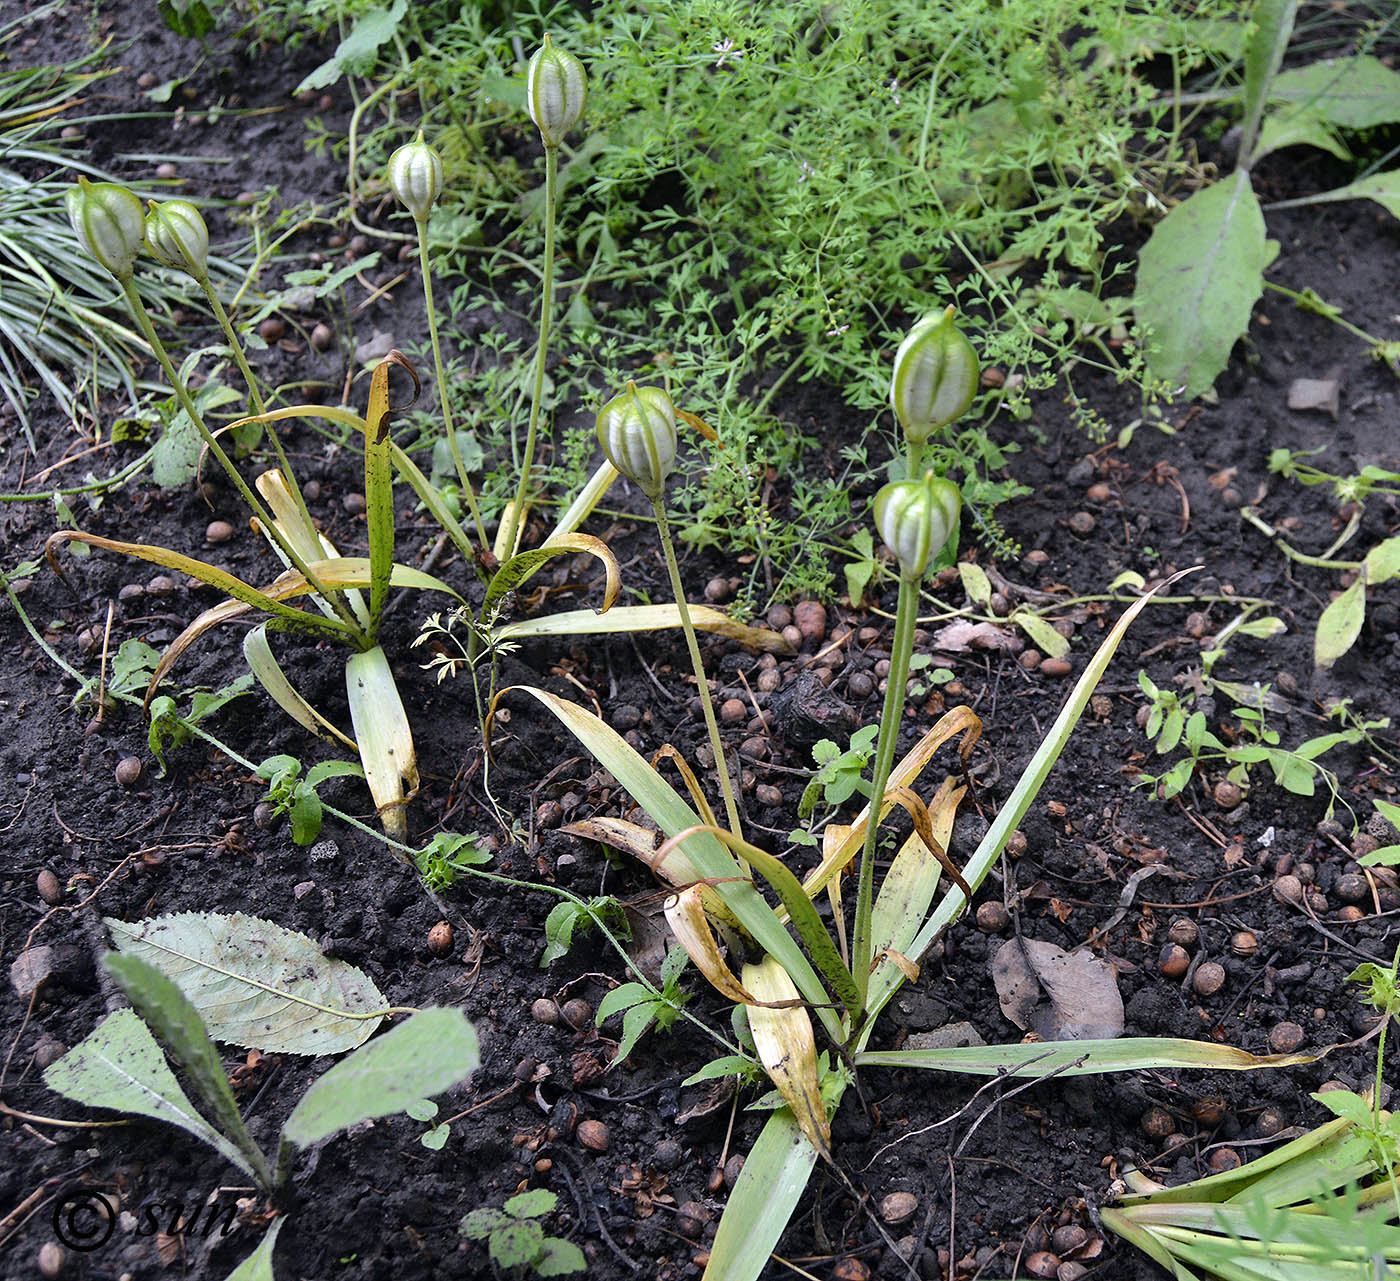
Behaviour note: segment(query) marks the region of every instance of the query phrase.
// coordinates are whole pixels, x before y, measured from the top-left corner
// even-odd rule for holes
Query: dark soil
[[[490,1276],[484,1249],[457,1236],[461,1215],[535,1185],[560,1194],[549,1228],[584,1248],[593,1278],[697,1277],[736,1166],[765,1118],[726,1106],[691,1120],[703,1091],[680,1086],[714,1046],[684,1020],[608,1071],[618,1027],[533,1021],[536,999],[597,1001],[627,974],[618,956],[592,933],[546,970],[537,966],[552,897],[467,878],[437,901],[366,832],[331,818],[312,849],[253,819],[263,788],[248,770],[200,742],[177,753],[160,777],[136,709],[124,705],[98,719],[7,606],[0,612],[3,851],[0,941],[6,972],[26,945],[58,945],[60,970],[31,1003],[3,984],[5,1151],[0,1182],[0,1256],[7,1279],[34,1276],[59,1192],[78,1184],[112,1193],[131,1214],[156,1203],[247,1200],[229,1235],[145,1236],[130,1218],[99,1251],[67,1253],[67,1277],[225,1276],[258,1240],[267,1207],[194,1139],[154,1124],[84,1129],[82,1110],[44,1088],[40,1069],[120,1003],[97,969],[105,915],[128,920],[183,910],[255,913],[302,932],[367,972],[395,1005],[464,1007],[481,1035],[482,1065],[469,1084],[440,1100],[443,1117],[476,1106],[437,1153],[418,1143],[426,1125],[397,1116],[334,1139],[298,1167],[295,1212],[277,1248],[280,1277]],[[1089,937],[1118,970],[1130,1035],[1186,1036],[1266,1052],[1279,1022],[1300,1024],[1306,1049],[1348,1042],[1372,1027],[1344,978],[1362,960],[1389,961],[1399,900],[1393,878],[1379,876],[1356,905],[1336,893],[1357,852],[1396,838],[1371,824],[1373,796],[1395,794],[1395,729],[1325,758],[1363,829],[1355,844],[1349,812],[1279,790],[1261,766],[1243,803],[1217,806],[1214,775],[1198,776],[1178,801],[1162,802],[1133,781],[1157,759],[1137,722],[1140,667],[1161,687],[1183,690],[1207,637],[1236,615],[1229,598],[1266,598],[1288,631],[1269,640],[1234,638],[1215,676],[1270,684],[1288,708],[1269,719],[1290,747],[1324,730],[1323,705],[1343,698],[1366,720],[1400,715],[1400,586],[1373,590],[1362,637],[1331,673],[1313,673],[1312,628],[1339,575],[1292,563],[1239,513],[1251,503],[1299,549],[1321,551],[1342,525],[1332,497],[1269,474],[1270,448],[1326,448],[1318,461],[1343,474],[1369,463],[1400,470],[1400,382],[1339,327],[1266,292],[1212,404],[1171,408],[1172,435],[1143,425],[1124,450],[1088,442],[1057,398],[1044,397],[1010,469],[1032,492],[1000,512],[1023,557],[990,565],[1033,605],[1053,592],[1075,624],[1070,675],[1050,677],[1003,651],[935,654],[957,677],[908,716],[908,742],[959,700],[985,722],[974,764],[981,812],[994,813],[1121,605],[1102,598],[1117,574],[1203,567],[1136,622],[1062,760],[1023,824],[1025,848],[978,896],[1007,903],[1023,935],[1073,948]],[[1374,1042],[1339,1048],[1310,1066],[1238,1074],[1149,1072],[1011,1087],[940,1075],[866,1071],[867,1116],[852,1093],[834,1124],[838,1158],[873,1201],[908,1190],[923,1276],[1017,1276],[1054,1227],[1076,1224],[1098,1241],[1094,1212],[1127,1162],[1175,1182],[1202,1174],[1223,1147],[1247,1160],[1326,1115],[1308,1096],[1327,1080],[1363,1087],[1374,1067]],[[529,837],[514,843],[493,821],[468,683],[436,683],[407,648],[426,610],[412,598],[394,608],[388,635],[426,776],[409,814],[414,836],[477,831],[501,843],[493,871],[627,903],[639,927],[660,905],[650,874],[559,831],[560,824],[625,806],[586,756],[521,699],[499,737],[489,787]],[[181,121],[138,119],[94,128],[93,159],[136,176],[126,152],[234,154],[234,165],[181,166],[186,192],[231,198],[247,187],[278,186],[283,202],[334,199],[343,178],[337,163],[304,148],[310,118],[343,129],[349,100],[290,105],[289,91],[324,52],[223,53],[194,74]],[[646,752],[670,742],[689,755],[704,741],[678,636],[526,646],[503,673],[597,705]],[[216,596],[177,582],[166,595],[147,591],[155,568],[101,552],[20,584],[22,608],[63,659],[92,675],[99,661],[80,635],[112,616],[110,648],[133,636],[160,648]],[[1269,213],[1281,250],[1269,278],[1296,290],[1310,285],[1371,333],[1392,335],[1398,222],[1367,202]],[[775,669],[780,687],[821,672],[836,724],[869,724],[879,696],[856,697],[891,638],[889,617],[836,605],[794,660],[709,644],[707,661],[725,691]],[[217,559],[256,580],[268,562],[226,485],[172,494],[137,481],[76,512],[83,529],[203,554],[207,523],[227,518],[238,531]],[[998,937],[958,924],[890,1008],[878,1044],[966,1021],[990,1044],[1021,1037],[1000,1010],[987,966]],[[852,1254],[882,1276],[904,1275],[845,1187],[819,1171],[778,1252],[822,1278]],[[801,727],[787,718],[746,748],[748,824],[782,842],[812,763]],[[146,111],[137,76],[183,74],[195,53],[156,27],[152,5],[101,5],[100,24],[130,44],[101,108]],[[288,438],[329,535],[350,555],[364,547],[363,521],[343,501],[358,486],[355,454],[303,433]],[[227,1053],[256,1137],[269,1143],[297,1097],[330,1063]],[[213,731],[247,760],[287,751],[311,762],[325,751],[254,694],[221,713]],[[308,347],[305,315],[265,360],[274,381],[342,383],[349,353]],[[36,457],[15,441],[0,464],[0,489],[11,494],[87,445],[56,418]],[[1192,960],[1224,965],[1224,987],[1207,997],[1158,970],[1169,925],[1196,923]],[[37,555],[55,526],[50,502],[0,505],[7,567]],[[222,686],[243,668],[231,629],[181,660],[178,684]],[[338,658],[286,644],[309,700],[344,719]],[[647,525],[610,531],[630,583],[661,593],[665,574]],[[1287,410],[1289,382],[1339,369],[1344,380],[1338,417]],[[360,338],[379,327],[415,343],[423,331],[408,287],[355,319]],[[1115,432],[1139,413],[1132,392],[1081,374],[1076,387]],[[847,427],[837,395],[808,389],[774,409],[797,424],[816,414],[833,440]],[[1115,1279],[1161,1275],[1134,1250],[1110,1238],[1082,1261]],[[1276,157],[1259,181],[1270,200],[1326,186]],[[1400,523],[1394,500],[1371,498],[1353,556]],[[682,567],[693,599],[735,568],[716,555],[692,555]],[[409,509],[400,524],[400,559],[420,564],[436,537]],[[89,9],[75,4],[69,32],[41,31],[25,58],[57,57]],[[727,1032],[725,1004],[691,976],[691,1010]],[[343,780],[324,789],[327,800],[370,819],[365,793]],[[1280,901],[1273,879],[1290,870],[1311,889],[1305,905]],[[445,913],[455,936],[449,955],[434,955],[427,934]],[[274,114],[191,119],[218,100]],[[606,1126],[606,1152],[576,1141],[581,1119]],[[57,909],[41,901],[35,879],[47,869],[64,889]],[[1174,1133],[1149,1135],[1140,1123],[1152,1107],[1167,1109]],[[135,787],[119,786],[113,771],[128,756],[144,762]],[[966,858],[980,833],[970,812],[953,855]],[[91,459],[61,467],[45,485],[79,479]],[[329,253],[324,226],[295,247]],[[465,584],[466,567],[441,560],[436,571]],[[743,719],[729,729],[736,743],[756,735]],[[1211,724],[1232,720],[1221,696]]]

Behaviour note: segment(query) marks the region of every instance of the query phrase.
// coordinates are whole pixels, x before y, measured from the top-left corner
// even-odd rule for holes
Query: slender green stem
[[[524,454],[520,464],[520,476],[515,499],[507,515],[507,524],[502,544],[505,560],[514,554],[523,524],[523,514],[535,446],[544,382],[548,342],[553,308],[555,241],[555,209],[557,197],[557,147],[546,146],[545,150],[546,160],[546,193],[543,213],[545,237],[542,278],[541,312],[530,409]]]
[[[1241,517],[1271,540],[1276,547],[1287,557],[1297,563],[1320,568],[1344,571],[1360,571],[1363,561],[1342,561],[1331,559],[1331,554],[1350,538],[1359,524],[1361,517],[1360,511],[1355,512],[1342,534],[1322,556],[1312,556],[1299,551],[1279,536],[1277,529],[1263,520],[1254,508],[1246,507],[1241,509]]]
[[[915,480],[921,478],[921,468],[925,445],[922,441],[917,442],[909,441],[908,446],[906,473],[906,479]]]
[[[902,574],[900,582],[893,647],[882,713],[870,797],[870,814],[860,863],[855,920],[852,938],[852,969],[859,997],[857,1009],[863,1012],[868,989],[872,958],[871,924],[873,900],[874,858],[885,791],[893,765],[905,700],[906,685],[916,628],[920,581]]]
[[[428,250],[428,225],[426,220],[416,222],[418,237],[418,251],[430,339],[442,416],[451,454],[457,474],[461,491],[467,501],[484,552],[489,546],[475,491],[469,478],[462,458],[452,417],[444,365],[442,361]]]
[[[258,415],[265,415],[267,410],[259,385],[247,361],[243,346],[208,278],[198,281],[227,339],[235,360],[245,380],[254,412]],[[275,427],[269,423],[264,423],[264,431],[274,450],[278,463],[307,529],[315,528],[299,484]]]
[[[738,810],[724,746],[720,736],[701,656],[683,588],[662,498],[658,496],[652,500],[661,543],[698,687],[711,748],[715,758],[716,767],[731,832],[742,840],[743,835]]]
[[[178,401],[192,421],[204,442],[269,536],[316,593],[330,605],[352,636],[368,644],[364,631],[340,595],[327,588],[281,532],[272,515],[246,483],[208,427],[175,368],[148,315],[132,280],[122,281],[122,288],[138,325],[157,358],[162,370]]]

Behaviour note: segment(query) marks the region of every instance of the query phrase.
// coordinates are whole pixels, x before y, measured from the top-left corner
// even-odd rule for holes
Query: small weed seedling
[[[320,832],[323,819],[323,807],[318,790],[323,783],[333,778],[350,776],[363,777],[362,767],[352,762],[335,760],[315,763],[302,777],[302,762],[289,755],[281,754],[266,759],[258,766],[258,776],[268,783],[268,790],[264,799],[273,805],[275,814],[288,816],[295,844],[305,846],[315,841]]]
[[[599,1004],[596,1014],[596,1024],[600,1027],[614,1014],[622,1014],[623,1033],[614,1058],[615,1062],[625,1059],[642,1035],[654,1024],[659,1031],[669,1031],[690,996],[680,991],[680,978],[688,964],[689,959],[683,947],[673,946],[668,951],[660,970],[661,988],[634,981],[621,984],[608,993]]]
[[[531,1272],[542,1277],[560,1276],[585,1270],[586,1260],[581,1250],[571,1242],[546,1235],[538,1220],[555,1210],[557,1194],[544,1189],[533,1189],[509,1198],[502,1209],[483,1208],[472,1211],[462,1219],[458,1232],[468,1239],[486,1241],[493,1264],[513,1277],[524,1277]]]

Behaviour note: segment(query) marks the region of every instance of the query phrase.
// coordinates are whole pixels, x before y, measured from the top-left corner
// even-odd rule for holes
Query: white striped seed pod
[[[135,261],[141,250],[144,238],[144,218],[140,201],[132,192],[114,183],[93,183],[80,177],[77,185],[66,193],[66,204],[71,223],[81,246],[123,285],[131,279]]]
[[[957,527],[961,504],[960,490],[952,481],[934,477],[930,471],[922,480],[910,480],[888,484],[877,493],[874,503],[874,519],[881,538],[898,560],[904,577],[922,579],[932,560],[947,542]]]
[[[526,74],[526,102],[529,115],[540,131],[542,142],[547,147],[557,147],[581,117],[587,97],[587,78],[582,64],[578,58],[553,46],[547,33],[541,48],[531,57]]]
[[[188,201],[172,200],[161,203],[151,201],[144,222],[144,236],[146,247],[154,258],[167,267],[184,271],[199,283],[208,279],[209,231],[198,209]]]
[[[439,153],[424,141],[421,129],[416,139],[397,148],[390,158],[388,165],[388,182],[395,196],[417,222],[426,222],[431,208],[443,188],[443,165]]]
[[[650,499],[659,499],[673,465],[677,448],[677,433],[675,409],[667,393],[658,387],[639,387],[630,380],[626,388],[602,407],[597,418],[597,432],[604,453],[619,473],[636,483]]]
[[[976,352],[952,321],[956,310],[951,305],[940,315],[931,315],[918,322],[904,339],[896,353],[889,400],[909,443],[922,444],[934,430],[950,424],[966,412],[977,392],[980,372]]]

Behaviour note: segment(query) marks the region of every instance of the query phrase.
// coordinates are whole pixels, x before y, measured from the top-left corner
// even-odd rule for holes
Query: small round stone
[[[755,799],[761,806],[776,807],[781,805],[783,801],[783,795],[781,789],[771,784],[759,784],[755,789]]]
[[[682,1236],[688,1238],[698,1237],[703,1230],[705,1224],[714,1216],[704,1203],[696,1201],[688,1201],[681,1204],[677,1209],[676,1230]]]
[[[1224,986],[1226,975],[1224,967],[1215,962],[1206,962],[1198,967],[1193,976],[1192,985],[1197,994],[1204,997],[1214,995]]]
[[[1162,1139],[1176,1132],[1175,1121],[1170,1112],[1161,1106],[1152,1106],[1141,1116],[1139,1124],[1144,1134],[1151,1138]]]
[[[1230,944],[1232,953],[1236,956],[1242,958],[1248,958],[1253,956],[1257,950],[1258,944],[1257,937],[1250,931],[1243,930],[1235,932],[1231,937]]]
[[[741,1152],[730,1156],[725,1164],[723,1173],[725,1185],[732,1190],[739,1178],[745,1162],[745,1157]]]
[[[850,698],[862,700],[867,699],[873,694],[875,685],[874,679],[867,672],[859,671],[852,674],[847,681],[847,693]]]
[[[1000,900],[988,900],[978,906],[976,913],[976,922],[978,929],[985,933],[996,934],[1003,932],[1008,926],[1010,920],[1008,910]]]
[[[1277,876],[1274,882],[1272,891],[1275,898],[1283,902],[1293,904],[1301,903],[1303,898],[1303,886],[1299,877],[1291,874]]]
[[[1193,1103],[1191,1109],[1193,1117],[1199,1125],[1212,1128],[1220,1124],[1224,1120],[1227,1111],[1225,1100],[1218,1096],[1208,1096],[1197,1100]]]
[[[1280,1054],[1289,1054],[1295,1052],[1305,1041],[1305,1030],[1297,1023],[1290,1021],[1284,1021],[1275,1025],[1269,1035],[1269,1045],[1272,1052]]]
[[[795,649],[801,646],[803,639],[800,629],[794,624],[788,624],[781,629],[781,634],[784,640]]]
[[[1089,513],[1084,511],[1079,511],[1072,514],[1068,520],[1069,528],[1077,535],[1086,536],[1092,532],[1096,526],[1095,518]]]
[[[799,602],[793,612],[794,622],[804,640],[818,643],[826,636],[827,622],[827,612],[825,606],[817,601],[808,600]]]
[[[115,769],[115,778],[117,783],[124,788],[130,788],[136,786],[141,780],[143,769],[141,760],[136,757],[126,757],[119,762]]]
[[[560,1012],[564,1021],[575,1029],[587,1027],[590,1023],[593,1013],[592,1008],[588,1001],[582,998],[572,998],[564,1003],[560,1008]]]
[[[171,162],[163,162],[156,167],[155,174],[156,178],[163,181],[168,181],[176,179],[178,175],[178,170],[175,164]]]
[[[720,708],[720,720],[727,724],[733,724],[746,719],[748,710],[744,701],[738,698],[732,698],[724,701]]]
[[[1043,1279],[1043,1281],[1052,1281],[1056,1277],[1061,1261],[1056,1255],[1047,1251],[1037,1251],[1029,1256],[1025,1261],[1026,1270],[1030,1276]]]
[[[782,676],[779,670],[771,667],[760,672],[755,685],[760,693],[771,693],[777,691],[782,686]]]
[[[35,1067],[41,1070],[47,1069],[67,1052],[67,1048],[63,1042],[51,1037],[47,1037],[38,1042],[33,1052],[33,1059]]]
[[[1238,1152],[1231,1148],[1219,1148],[1211,1153],[1207,1161],[1208,1168],[1214,1173],[1221,1173],[1239,1168],[1242,1163]]]
[[[62,901],[63,895],[63,888],[57,876],[47,868],[40,871],[36,878],[36,889],[41,899],[50,906],[56,905]]]
[[[666,1139],[658,1143],[652,1153],[652,1164],[656,1169],[666,1172],[675,1170],[682,1162],[684,1155],[682,1147],[676,1140]]]
[[[118,593],[118,601],[127,602],[145,596],[146,589],[143,585],[136,583],[123,584]]]
[[[1163,975],[1170,979],[1178,979],[1184,976],[1190,964],[1190,956],[1179,944],[1169,943],[1163,947],[1159,956],[1158,968]]]
[[[1170,924],[1168,930],[1168,937],[1172,942],[1184,947],[1194,946],[1198,940],[1199,930],[1196,922],[1189,918],[1181,917],[1173,920]]]
[[[259,335],[265,342],[274,343],[283,338],[286,332],[285,322],[276,317],[268,317],[259,324]]]
[[[1042,549],[1032,549],[1026,553],[1025,559],[1031,564],[1039,566],[1048,563],[1049,558],[1049,553]]]
[[[1088,1234],[1084,1228],[1078,1224],[1071,1223],[1056,1228],[1052,1234],[1051,1242],[1054,1250],[1062,1256],[1074,1252],[1084,1245],[1088,1238]]]
[[[839,1260],[833,1268],[832,1275],[834,1281],[869,1281],[870,1273],[869,1267],[861,1259],[851,1256]]]
[[[1090,501],[1098,503],[1108,502],[1112,496],[1112,489],[1107,483],[1098,482],[1088,487],[1086,491],[1086,498]]]
[[[45,1242],[38,1251],[37,1266],[40,1276],[49,1279],[61,1277],[67,1268],[67,1253],[57,1242]]]
[[[731,595],[729,583],[726,578],[717,576],[707,582],[704,589],[704,596],[706,601],[712,604],[721,604],[727,601]]]
[[[555,1001],[546,997],[540,997],[533,1002],[531,1008],[531,1014],[534,1021],[541,1024],[553,1026],[558,1024],[560,1020],[560,1010]]]
[[[448,955],[452,951],[453,943],[453,932],[449,922],[444,920],[436,923],[429,931],[427,941],[429,951],[440,957]]]
[[[230,541],[235,533],[232,524],[223,520],[216,520],[209,523],[206,529],[205,539],[208,545],[217,545]]]
[[[367,508],[367,502],[364,494],[357,492],[351,492],[346,494],[342,501],[344,510],[349,514],[353,516],[363,515]]]
[[[579,1122],[576,1132],[577,1141],[586,1149],[598,1153],[606,1152],[610,1146],[611,1137],[608,1127],[601,1121],[590,1119]]]
[[[1032,671],[1038,668],[1043,660],[1043,655],[1037,650],[1033,648],[1027,648],[1018,657],[1018,663],[1024,670]]]
[[[259,830],[264,831],[269,830],[276,825],[280,816],[276,806],[269,802],[260,802],[255,807],[253,813],[254,826]]]
[[[770,628],[780,631],[794,622],[792,609],[784,604],[776,604],[770,608],[767,614],[767,622]]]
[[[331,326],[323,322],[318,322],[313,328],[310,335],[310,343],[317,351],[325,351],[331,346],[334,340],[334,331]]]
[[[896,1191],[885,1195],[880,1204],[880,1217],[888,1226],[901,1226],[912,1218],[918,1207],[918,1198],[908,1191]]]
[[[643,716],[641,709],[631,704],[618,704],[611,710],[609,719],[614,728],[624,731],[635,728],[642,722]]]
[[[1337,878],[1333,887],[1336,897],[1344,903],[1353,904],[1361,903],[1368,897],[1369,887],[1364,875],[1356,873],[1345,873]]]
[[[1038,670],[1044,675],[1057,678],[1069,675],[1072,670],[1072,665],[1068,660],[1060,658],[1046,658],[1039,665]]]
[[[162,574],[158,574],[148,581],[145,588],[146,594],[159,596],[171,594],[177,590],[177,585],[172,577]]]
[[[1243,794],[1239,786],[1228,780],[1222,780],[1215,784],[1213,791],[1213,799],[1217,808],[1224,811],[1233,810],[1240,804],[1243,798]]]
[[[1188,635],[1195,639],[1200,639],[1206,636],[1210,630],[1210,623],[1207,615],[1199,611],[1194,611],[1188,614],[1184,622],[1184,629]]]
[[[1028,847],[1026,835],[1019,829],[1015,829],[1008,836],[1005,847],[1006,854],[1014,860],[1023,857]]]
[[[1287,1118],[1279,1108],[1270,1106],[1263,1109],[1256,1118],[1255,1127],[1260,1137],[1269,1138],[1279,1134],[1287,1125]]]

